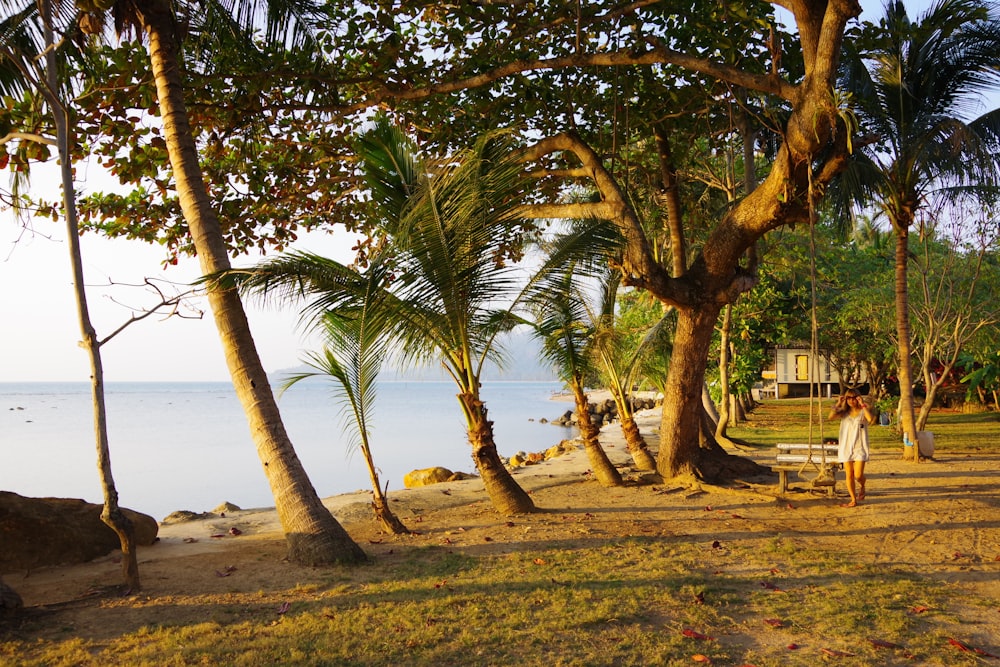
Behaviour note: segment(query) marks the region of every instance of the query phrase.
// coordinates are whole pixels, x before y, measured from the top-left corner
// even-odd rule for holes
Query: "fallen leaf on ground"
[[[714,637],[707,635],[701,633],[689,628],[685,628],[682,632],[683,635],[690,638],[701,640],[714,640]]]
[[[290,610],[291,604],[290,602],[283,602],[279,607],[277,612],[279,615],[287,613]]]
[[[1000,657],[978,648],[970,646],[960,641],[953,638],[948,639],[949,644],[964,652],[974,653],[983,657],[996,658]]]
[[[711,659],[709,657],[702,654],[696,654],[691,657],[694,662],[707,663],[711,663]]]
[[[832,649],[825,648],[821,648],[821,652],[828,656],[835,657],[854,657],[855,654],[843,651]]]
[[[914,614],[920,614],[930,610],[930,608],[926,606],[921,605],[918,605],[911,607],[910,612]]]
[[[759,583],[764,589],[776,591],[781,591],[781,589],[773,583],[768,581],[763,581]]]
[[[765,618],[764,623],[772,627],[785,627],[785,624],[783,620],[775,618]]]

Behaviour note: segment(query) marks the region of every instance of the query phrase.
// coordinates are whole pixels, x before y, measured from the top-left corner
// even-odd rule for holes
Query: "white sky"
[[[0,382],[49,381],[89,381],[88,355],[77,344],[80,339],[68,247],[62,221],[33,220],[33,232],[22,229],[9,212],[0,213]],[[204,300],[192,302],[205,312],[201,319],[164,318],[155,315],[132,325],[101,348],[106,381],[225,381],[229,379],[215,326]],[[178,265],[163,269],[164,249],[137,241],[111,240],[88,233],[81,239],[91,318],[100,337],[105,337],[129,319],[134,311],[157,302],[157,297],[145,288],[121,285],[140,284],[147,276],[185,284],[201,276],[196,258],[182,258]],[[249,302],[245,304],[264,368],[269,372],[299,365],[302,351],[312,347],[296,328],[297,313]],[[303,235],[296,247],[350,260],[353,235]],[[50,201],[59,198],[58,181],[50,176],[33,177],[32,192]],[[233,264],[246,266],[260,259],[259,255],[237,257]]]

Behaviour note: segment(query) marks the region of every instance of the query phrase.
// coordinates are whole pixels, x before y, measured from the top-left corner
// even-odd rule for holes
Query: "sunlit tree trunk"
[[[665,388],[660,430],[660,443],[672,443],[669,447],[661,446],[657,459],[657,471],[666,478],[700,474],[701,457],[700,452],[699,430],[701,423],[701,398],[703,381],[713,331],[721,309],[721,305],[703,304],[701,308],[679,308],[671,367]]]
[[[258,355],[241,301],[235,289],[211,289],[208,298],[236,392],[248,419],[250,430],[271,489],[288,544],[290,560],[305,564],[365,561],[365,554],[324,506],[308,478],[285,430],[269,382]],[[184,217],[188,225],[203,274],[212,274],[231,268],[223,233],[204,184],[183,98],[178,52],[177,28],[170,4],[162,0],[137,0],[136,6],[149,39],[149,52],[169,156]]]
[[[535,506],[527,492],[516,483],[499,456],[494,440],[493,423],[487,419],[487,410],[477,394],[472,391],[458,395],[466,416],[469,442],[472,448],[472,457],[487,492],[495,509],[502,514],[509,515],[529,513],[535,511]]]
[[[724,307],[720,339],[719,368],[719,378],[721,397],[719,402],[720,410],[715,435],[720,438],[727,437],[728,426],[732,412],[732,401],[730,400],[729,377],[729,341],[732,318],[732,305],[728,304]]]
[[[898,353],[898,375],[900,395],[899,411],[903,433],[914,446],[908,447],[904,445],[903,454],[904,458],[912,457],[919,463],[917,439],[916,435],[917,431],[913,401],[912,358],[908,292],[908,267],[909,253],[908,246],[909,224],[896,224],[895,272],[895,300]]]
[[[623,481],[619,472],[610,460],[599,440],[600,427],[593,423],[590,411],[588,398],[581,382],[571,382],[576,408],[577,423],[591,469],[595,477],[602,486],[609,487],[622,485]]]

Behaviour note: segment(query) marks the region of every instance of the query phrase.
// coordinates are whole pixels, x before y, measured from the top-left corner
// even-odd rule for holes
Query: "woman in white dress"
[[[843,464],[850,500],[844,507],[856,507],[860,501],[864,500],[866,488],[865,466],[870,454],[868,431],[868,425],[874,422],[874,416],[857,391],[850,388],[840,396],[829,416],[830,421],[836,418],[841,419],[839,439],[838,461]]]

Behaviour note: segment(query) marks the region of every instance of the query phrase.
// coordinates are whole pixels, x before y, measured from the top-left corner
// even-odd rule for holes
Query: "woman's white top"
[[[855,415],[848,414],[841,419],[839,438],[838,461],[842,463],[850,461],[869,461],[869,450],[868,425],[863,409]]]

